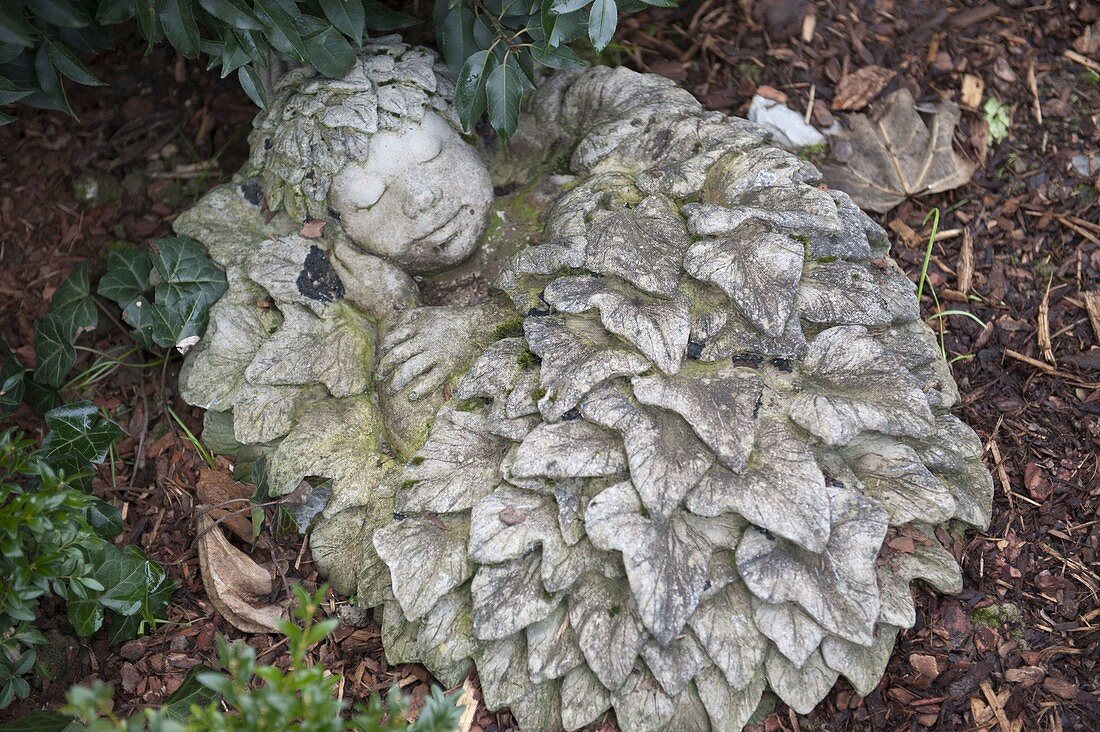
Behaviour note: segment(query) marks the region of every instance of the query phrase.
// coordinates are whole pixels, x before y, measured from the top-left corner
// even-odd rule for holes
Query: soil
[[[780,707],[762,722],[763,730],[1091,730],[1100,728],[1100,515],[1100,312],[1089,322],[1084,293],[1100,290],[1100,118],[1100,4],[1091,0],[939,0],[704,0],[624,18],[607,60],[662,74],[686,86],[709,108],[744,115],[755,92],[782,99],[823,127],[840,114],[829,109],[845,76],[875,66],[898,72],[870,103],[904,84],[918,101],[964,100],[963,86],[977,76],[1011,116],[1007,137],[993,144],[983,108],[964,106],[955,146],[979,167],[968,186],[905,203],[878,219],[894,233],[893,255],[915,281],[919,276],[934,207],[942,213],[928,273],[941,305],[925,293],[925,315],[963,309],[983,322],[955,314],[935,318],[963,397],[955,411],[981,435],[996,486],[994,520],[986,532],[970,531],[952,547],[964,570],[965,592],[945,598],[918,589],[918,624],[902,635],[882,683],[862,699],[844,682],[808,717]],[[147,56],[123,50],[103,55],[92,66],[108,88],[69,87],[76,119],[20,108],[17,122],[0,130],[0,335],[25,362],[33,362],[33,329],[59,282],[75,263],[88,258],[93,280],[103,271],[106,254],[118,241],[141,243],[169,233],[172,217],[243,160],[253,108],[232,79],[222,80],[160,46]],[[44,620],[51,633],[51,678],[40,680],[33,696],[0,714],[0,721],[58,704],[70,683],[102,679],[116,685],[116,708],[125,713],[165,699],[193,666],[213,662],[215,637],[246,638],[266,662],[288,662],[278,635],[245,635],[233,629],[211,605],[200,576],[193,519],[201,460],[167,412],[169,406],[197,434],[202,415],[181,402],[173,390],[179,361],[147,369],[116,318],[103,316],[95,333],[84,336],[79,372],[107,352],[126,364],[66,396],[93,399],[126,429],[114,477],[104,471],[93,490],[121,507],[126,520],[122,540],[142,546],[179,583],[166,624],[142,639],[111,648],[103,637],[73,643],[60,621]],[[315,661],[345,678],[339,690],[350,701],[397,686],[414,695],[414,713],[432,683],[424,668],[386,664],[375,625],[343,627],[311,653]],[[319,582],[301,538],[279,535],[263,541],[253,555],[278,567],[287,582]],[[480,709],[473,729],[511,729],[511,717]],[[24,407],[11,421],[40,436],[41,419]],[[95,182],[96,201],[76,199]],[[285,600],[285,582],[276,582],[275,601]]]

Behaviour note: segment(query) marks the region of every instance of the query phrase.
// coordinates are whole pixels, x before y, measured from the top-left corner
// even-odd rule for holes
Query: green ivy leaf
[[[602,52],[606,47],[613,37],[617,25],[618,11],[614,0],[594,0],[590,14],[588,26],[588,34],[593,46],[597,52]]]
[[[79,460],[85,464],[100,464],[105,460],[111,446],[123,433],[120,427],[113,422],[102,417],[97,406],[88,400],[58,407],[47,412],[44,417],[50,431],[43,441],[41,451],[42,459],[51,466],[61,461]]]
[[[200,36],[190,0],[157,0],[157,14],[168,40],[177,51],[187,58],[197,58],[200,52]]]
[[[0,339],[0,417],[10,414],[16,410],[22,401],[24,393],[25,368],[8,346],[6,342]]]
[[[44,40],[48,55],[55,68],[64,76],[79,84],[87,86],[105,86],[106,84],[94,76],[78,58],[64,45],[52,41]]]
[[[51,387],[60,387],[66,375],[75,363],[77,357],[73,342],[75,335],[69,322],[56,313],[49,313],[35,325],[35,338],[36,362],[33,377],[36,381]]]
[[[224,22],[233,29],[242,30],[261,30],[265,27],[252,13],[247,5],[241,0],[200,0],[201,7],[216,18]]]
[[[457,114],[465,130],[469,132],[484,113],[487,105],[486,83],[494,57],[485,49],[471,55],[466,61],[458,78],[455,94],[455,105]]]
[[[197,242],[185,237],[157,239],[152,246],[152,261],[161,281],[155,285],[155,299],[157,304],[169,309],[178,308],[182,303],[198,302],[207,308],[215,303],[228,288],[224,272],[217,267]]]
[[[97,598],[89,597],[80,599],[72,598],[67,601],[67,613],[68,619],[77,635],[84,637],[92,635],[103,625],[104,617],[104,609],[100,604]]]
[[[110,540],[121,533],[123,526],[121,514],[116,507],[98,498],[93,498],[92,502],[87,511],[87,520],[99,537],[105,540]]]
[[[177,721],[185,722],[191,718],[191,709],[192,705],[203,707],[218,699],[220,695],[202,684],[197,677],[201,674],[216,674],[216,670],[204,665],[198,665],[189,669],[182,682],[175,692],[165,699],[161,708],[168,717]]]
[[[123,319],[132,329],[131,335],[138,344],[149,350],[155,349],[157,344],[152,336],[157,323],[156,308],[146,297],[140,296],[132,301],[123,311]]]
[[[493,69],[486,82],[486,91],[490,121],[493,127],[503,139],[508,139],[516,130],[523,91],[523,81],[522,74],[518,68],[510,63],[504,63]]]
[[[149,279],[153,268],[151,257],[147,251],[134,248],[110,251],[107,261],[106,272],[97,285],[97,293],[115,303],[125,310],[139,297],[152,289]]]

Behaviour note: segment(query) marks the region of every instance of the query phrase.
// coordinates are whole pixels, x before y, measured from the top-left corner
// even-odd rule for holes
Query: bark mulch
[[[827,127],[840,79],[867,66],[898,72],[878,97],[904,84],[918,101],[963,100],[963,79],[974,77],[1012,113],[1008,138],[991,145],[983,110],[965,106],[955,145],[979,166],[970,184],[956,191],[906,202],[878,220],[894,233],[893,255],[916,281],[930,229],[925,217],[937,206],[943,214],[928,276],[945,309],[965,309],[988,325],[958,315],[936,318],[963,397],[955,410],[983,438],[996,485],[994,520],[986,532],[971,531],[953,548],[964,569],[965,591],[955,598],[920,592],[916,627],[902,634],[884,680],[868,698],[858,698],[845,681],[808,717],[781,707],[764,721],[764,730],[1100,730],[1100,563],[1100,325],[1086,311],[1086,292],[1100,290],[1100,65],[1100,4],[1092,0],[939,0],[703,0],[624,19],[609,59],[675,79],[712,108],[743,115],[756,91],[780,99]],[[222,81],[159,47],[145,57],[121,50],[98,59],[93,68],[111,87],[70,90],[78,120],[20,109],[18,121],[0,131],[0,335],[27,361],[33,360],[33,330],[59,281],[77,261],[89,258],[94,282],[113,243],[168,235],[172,217],[243,160],[252,108],[232,79]],[[124,508],[124,540],[141,546],[179,582],[166,625],[140,640],[110,648],[102,637],[75,643],[58,621],[48,656],[53,676],[40,682],[33,697],[0,714],[4,720],[57,704],[70,684],[97,678],[114,683],[122,712],[159,702],[180,684],[189,667],[214,660],[214,637],[246,638],[267,662],[286,664],[285,646],[276,635],[242,635],[213,610],[200,578],[192,516],[201,461],[167,413],[169,406],[197,433],[202,419],[173,393],[178,363],[144,369],[121,324],[102,317],[100,327],[81,342],[99,353],[82,353],[78,371],[109,352],[128,364],[69,397],[92,398],[126,428],[114,477],[106,470],[93,489]],[[345,677],[340,693],[354,701],[396,685],[422,700],[432,680],[421,667],[387,665],[376,626],[342,628],[312,652],[316,662]],[[274,563],[285,580],[313,586],[318,581],[301,538],[280,536],[256,550],[257,559]],[[74,199],[74,181],[89,173],[118,188],[118,198],[90,206]],[[511,729],[510,715],[481,710],[473,729]],[[42,423],[24,408],[13,421],[34,433]],[[926,294],[925,315],[938,312]]]

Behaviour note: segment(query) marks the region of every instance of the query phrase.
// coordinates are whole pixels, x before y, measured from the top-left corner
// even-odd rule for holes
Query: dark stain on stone
[[[703,350],[703,344],[693,340],[689,340],[687,344],[686,355],[689,360],[698,360],[701,358]]]
[[[343,297],[346,289],[323,251],[318,246],[311,246],[306,258],[304,266],[296,281],[297,288],[302,295],[310,299],[326,303]]]
[[[259,206],[263,198],[263,189],[259,182],[254,179],[250,179],[241,184],[241,192],[247,202],[255,206]]]
[[[739,353],[732,355],[731,360],[732,364],[736,365],[756,367],[760,365],[763,360],[763,356],[753,353]]]
[[[562,416],[562,420],[566,421],[570,421],[581,418],[580,412],[576,407],[565,412]]]
[[[771,364],[780,371],[787,373],[792,372],[793,368],[792,363],[789,359],[781,358],[776,358],[771,360]]]

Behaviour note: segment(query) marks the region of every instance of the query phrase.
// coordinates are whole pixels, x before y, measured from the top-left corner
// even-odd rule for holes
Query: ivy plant
[[[34,625],[40,598],[51,595],[64,602],[69,623],[78,636],[89,636],[107,625],[109,642],[116,643],[135,638],[164,617],[174,585],[159,567],[134,546],[119,548],[110,541],[122,531],[122,516],[114,506],[88,493],[92,467],[105,461],[112,445],[123,434],[119,427],[103,417],[91,401],[57,407],[45,415],[49,431],[40,448],[10,430],[0,435],[0,575],[5,579],[0,585],[0,709],[29,694],[30,686],[25,677],[35,665],[35,647],[45,640]]]

